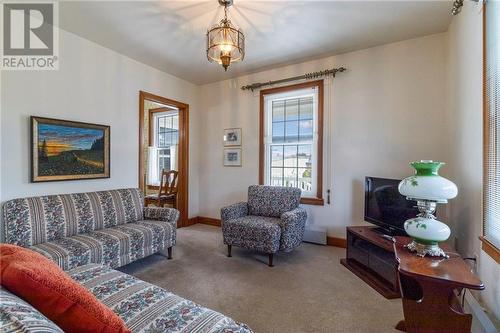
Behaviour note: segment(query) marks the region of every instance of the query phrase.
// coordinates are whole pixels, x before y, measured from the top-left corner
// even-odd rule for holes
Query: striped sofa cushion
[[[63,333],[63,331],[54,323],[33,307],[31,305],[7,290],[0,287],[0,332],[11,333],[24,333],[28,332],[51,333]]]
[[[228,317],[171,293],[166,290],[110,268],[98,265],[91,264],[82,266],[68,272],[72,278],[80,283],[95,295],[98,299],[109,307],[123,319],[130,330],[135,333],[142,332],[213,333],[249,333],[253,332],[245,325],[238,323]]]
[[[143,198],[140,189],[120,189],[106,191],[34,197],[15,199],[6,202],[3,208],[6,238],[5,242],[25,247],[34,245],[80,234],[88,233],[92,231],[138,221],[143,219]]]

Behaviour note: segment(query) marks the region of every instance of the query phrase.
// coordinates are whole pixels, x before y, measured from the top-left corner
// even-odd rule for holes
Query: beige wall
[[[500,266],[490,257],[480,249],[480,242],[478,238],[482,233],[482,165],[483,157],[482,153],[483,141],[482,92],[482,13],[479,6],[466,1],[465,6],[460,15],[454,17],[448,32],[448,92],[447,90],[450,135],[449,139],[450,155],[450,176],[459,188],[459,193],[456,199],[450,201],[451,213],[450,218],[458,249],[463,256],[478,257],[478,273],[486,286],[486,290],[477,294],[491,313],[500,319]]]
[[[364,176],[400,178],[413,173],[407,162],[422,159],[447,160],[447,151],[445,99],[445,70],[446,34],[438,34],[429,36],[381,46],[276,69],[202,86],[200,122],[204,124],[200,133],[200,216],[217,218],[221,207],[239,200],[245,200],[247,185],[258,183],[258,168],[259,92],[240,91],[241,85],[293,76],[339,66],[348,68],[347,72],[339,74],[333,81],[327,79],[325,93],[325,139],[324,190],[331,188],[331,204],[323,207],[305,206],[310,216],[309,223],[327,228],[330,236],[345,237],[345,226],[363,223]],[[223,128],[243,127],[243,168],[222,167],[222,142]]]
[[[1,178],[1,200],[5,201],[17,197],[62,193],[66,193],[138,186],[139,89],[190,104],[190,140],[195,143],[190,145],[190,193],[189,208],[190,216],[196,216],[198,212],[198,178],[197,167],[199,154],[197,150],[198,135],[199,87],[193,84],[140,63],[68,32],[60,31],[60,69],[56,71],[2,71],[1,76]],[[94,123],[107,124],[111,126],[111,178],[107,179],[38,183],[29,183],[29,115],[42,116]]]

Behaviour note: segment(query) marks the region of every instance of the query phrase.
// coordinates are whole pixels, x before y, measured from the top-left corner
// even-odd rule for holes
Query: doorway
[[[189,127],[189,105],[184,103],[146,92],[140,90],[139,97],[139,177],[138,181],[139,187],[145,196],[158,194],[163,171],[178,171],[177,184],[177,191],[175,199],[167,203],[168,206],[175,206],[180,212],[178,227],[188,226],[188,157],[189,137],[188,133]]]

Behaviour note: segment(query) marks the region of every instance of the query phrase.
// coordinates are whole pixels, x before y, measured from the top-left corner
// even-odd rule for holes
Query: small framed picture
[[[242,129],[240,128],[232,128],[228,129],[224,129],[224,146],[241,146],[242,142]]]
[[[241,159],[242,149],[240,148],[225,148],[224,151],[224,166],[242,166],[242,157]]]

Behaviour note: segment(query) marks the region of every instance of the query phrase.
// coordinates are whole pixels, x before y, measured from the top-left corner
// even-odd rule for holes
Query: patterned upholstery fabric
[[[250,186],[248,192],[248,203],[242,202],[225,207],[221,209],[222,232],[225,244],[241,247],[266,253],[275,253],[281,251],[289,252],[301,244],[307,218],[307,213],[304,209],[299,207],[301,189],[294,188],[265,186]]]
[[[248,214],[252,215],[274,217],[279,217],[284,213],[298,207],[300,203],[301,190],[297,188],[273,186],[253,185],[248,188]]]
[[[120,189],[107,191],[45,196],[15,199],[6,202],[4,206],[4,219],[6,234],[6,242],[12,244],[26,247],[62,238],[86,233],[127,223],[143,220],[143,197],[139,189]]]
[[[245,202],[241,202],[225,207],[221,209],[221,219],[226,221],[229,220],[234,219],[248,215],[248,204]]]
[[[305,226],[307,218],[307,213],[304,209],[299,207],[292,210],[288,212],[283,213],[279,222],[281,230],[280,250],[286,252],[292,251],[295,248],[301,244],[305,230]]]
[[[9,333],[23,333],[27,332],[46,333],[63,333],[63,331],[55,324],[28,303],[0,286],[0,332]]]
[[[253,332],[245,325],[241,324],[221,314],[203,307],[169,292],[164,289],[137,279],[131,276],[100,265],[91,264],[82,266],[68,272],[73,278],[89,290],[101,301],[109,307],[123,319],[128,327],[134,333],[141,332],[156,333],[154,332],[205,333],[217,332],[222,333],[249,333]]]
[[[279,223],[281,219],[271,217],[253,216],[249,215],[227,221],[222,224],[224,243],[257,251],[267,253],[277,253],[280,247],[280,242],[281,232]]]
[[[144,208],[142,195],[139,189],[122,189],[107,191],[36,197],[17,199],[6,202],[4,206],[4,218],[6,234],[6,242],[30,248],[52,259],[62,268],[66,270],[90,263],[102,263],[115,268],[176,245],[176,224],[180,214],[176,209],[166,208]]]
[[[180,214],[178,210],[174,209],[167,209],[156,207],[145,207],[144,210],[144,219],[148,219],[164,221],[169,222],[175,221],[175,223],[178,219]]]
[[[122,266],[139,259],[153,254],[175,245],[175,238],[176,230],[175,226],[171,223],[160,221],[147,220],[143,221],[121,225],[110,228],[94,231],[90,233],[68,237],[36,245],[29,248],[50,258],[58,264],[62,269],[66,270],[90,263],[101,263],[114,268]]]

